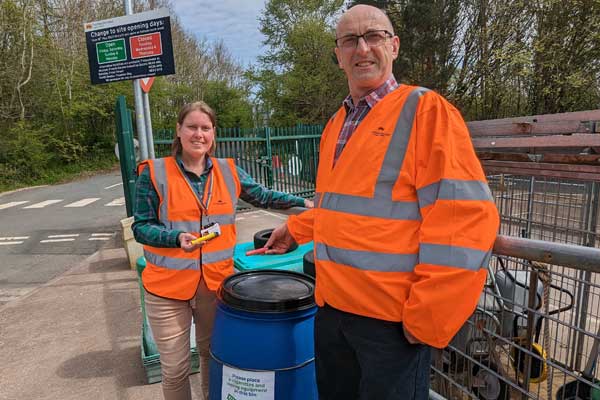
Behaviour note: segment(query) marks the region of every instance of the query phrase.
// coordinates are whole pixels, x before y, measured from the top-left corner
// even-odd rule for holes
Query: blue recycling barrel
[[[318,400],[315,375],[313,330],[316,307],[314,300],[314,280],[309,276],[291,271],[269,270],[260,270],[239,273],[231,276],[224,281],[217,292],[217,306],[211,342],[210,381],[210,400],[274,399],[279,400]]]

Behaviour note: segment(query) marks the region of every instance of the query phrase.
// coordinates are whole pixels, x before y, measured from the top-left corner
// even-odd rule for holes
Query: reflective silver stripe
[[[192,259],[176,258],[158,255],[144,249],[144,256],[148,262],[157,266],[175,270],[199,270],[199,263],[197,259]]]
[[[333,193],[322,193],[323,200],[320,207],[337,211],[366,216],[400,220],[421,220],[420,210],[417,202],[405,201],[392,201],[392,190],[401,170],[411,132],[418,103],[421,96],[430,90],[418,87],[414,89],[408,96],[398,118],[394,131],[386,152],[376,184],[373,198]]]
[[[493,201],[492,195],[488,186],[485,182],[474,180],[464,180],[444,179],[417,190],[417,194],[419,202],[419,206],[422,208],[432,204],[438,199],[443,200],[474,200]]]
[[[170,223],[168,217],[167,204],[168,206],[168,181],[166,171],[166,166],[165,159],[160,158],[149,161],[153,163],[154,169],[154,180],[157,185],[156,189],[162,200],[159,209],[159,218],[162,223],[168,228],[170,228]]]
[[[476,271],[485,266],[489,260],[490,256],[489,252],[463,247],[434,244],[420,243],[419,257],[420,263],[454,267]]]
[[[367,270],[383,272],[412,272],[418,260],[418,254],[395,254],[344,249],[331,246],[317,242],[316,245],[315,255],[317,260],[326,261],[330,261],[363,270]]]
[[[234,212],[235,212],[237,204],[238,198],[236,191],[236,185],[233,176],[233,172],[230,167],[230,166],[226,159],[213,158],[219,165],[221,172],[226,184],[227,189],[228,189],[232,205]]]
[[[209,218],[205,215],[202,216],[202,225],[205,226],[209,222],[218,222],[220,226],[231,225],[235,224],[235,216],[228,214],[224,214],[220,215],[209,215]],[[200,232],[200,225],[199,221],[174,221],[170,223],[172,229],[180,230],[186,232]]]
[[[202,216],[202,222],[203,226],[207,225],[210,222],[216,222],[221,226],[227,225],[231,225],[235,224],[235,215],[233,214],[209,214],[208,217],[205,215]]]
[[[404,201],[392,201],[388,199],[383,199],[377,198],[373,199],[358,196],[330,193],[324,193],[320,208],[366,216],[400,220],[422,220],[417,202]]]
[[[212,263],[220,261],[224,261],[229,259],[233,257],[234,248],[232,247],[227,249],[218,251],[207,252],[203,251],[202,254],[202,260],[203,264],[208,263]]]
[[[200,232],[200,222],[198,221],[171,221],[170,224],[171,229],[178,230],[185,232]]]
[[[318,207],[320,198],[322,197],[322,194],[320,192],[316,192],[314,198],[314,203],[315,207]]]
[[[419,100],[422,95],[430,90],[419,87],[413,90],[408,96],[402,109],[397,122],[389,145],[386,152],[384,159],[377,181],[375,189],[375,198],[392,199],[392,191],[394,184],[398,178],[403,162],[414,122],[414,118]]]

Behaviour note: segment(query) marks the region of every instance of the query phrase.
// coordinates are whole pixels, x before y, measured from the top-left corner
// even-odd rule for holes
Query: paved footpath
[[[112,400],[161,399],[160,384],[146,385],[140,352],[141,314],[136,273],[130,269],[124,249],[101,249],[63,274],[19,299],[0,307],[0,400],[59,400],[108,399]],[[261,210],[239,213],[237,220],[238,242],[250,241],[255,231],[280,225],[285,216]],[[197,380],[192,376],[192,391],[199,394]]]

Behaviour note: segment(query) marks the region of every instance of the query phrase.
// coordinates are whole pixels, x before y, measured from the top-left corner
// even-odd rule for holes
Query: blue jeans
[[[320,400],[427,400],[429,391],[429,376],[431,360],[431,348],[426,345],[411,345],[406,339],[403,332],[402,323],[384,321],[344,312],[326,305],[319,308],[315,317],[315,356],[318,392]]]

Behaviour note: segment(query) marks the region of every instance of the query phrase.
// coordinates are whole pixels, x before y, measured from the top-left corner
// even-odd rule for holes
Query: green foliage
[[[109,167],[115,163],[113,148],[116,141],[114,109],[117,96],[125,93],[132,108],[134,103],[131,81],[91,86],[83,23],[123,15],[122,2],[115,0],[100,0],[92,5],[50,2],[46,0],[2,0],[0,4],[0,190],[36,183],[49,183],[76,175],[84,171]],[[243,72],[221,43],[210,45],[185,32],[175,17],[171,19],[177,75],[156,78],[150,98],[154,130],[174,127],[179,108],[186,102],[203,99],[217,110],[220,123],[235,126],[249,127],[253,125],[252,107],[248,100],[248,89],[243,77]],[[143,2],[137,2],[138,12],[150,5]],[[155,7],[167,2],[159,0],[152,2]]]
[[[253,126],[253,112],[252,107],[244,93],[239,89],[229,87],[224,81],[219,82],[209,82],[205,94],[204,101],[211,105],[216,112],[218,125],[224,127],[233,127],[248,128]]]
[[[267,4],[261,19],[261,32],[266,36],[265,44],[271,46],[267,55],[261,58],[261,69],[251,71],[250,76],[258,87],[258,98],[261,112],[266,118],[270,126],[289,126],[297,123],[310,124],[325,122],[339,106],[347,90],[346,82],[343,74],[334,62],[334,41],[333,20],[341,7],[343,1],[322,1],[306,0],[295,2],[283,0],[270,0]]]
[[[18,122],[8,130],[8,132],[0,138],[0,170],[5,175],[0,175],[1,181],[16,182],[20,180],[35,179],[44,177],[46,167],[51,159],[51,155],[47,150],[45,142],[49,135],[48,126],[42,127],[37,129],[26,122]]]

